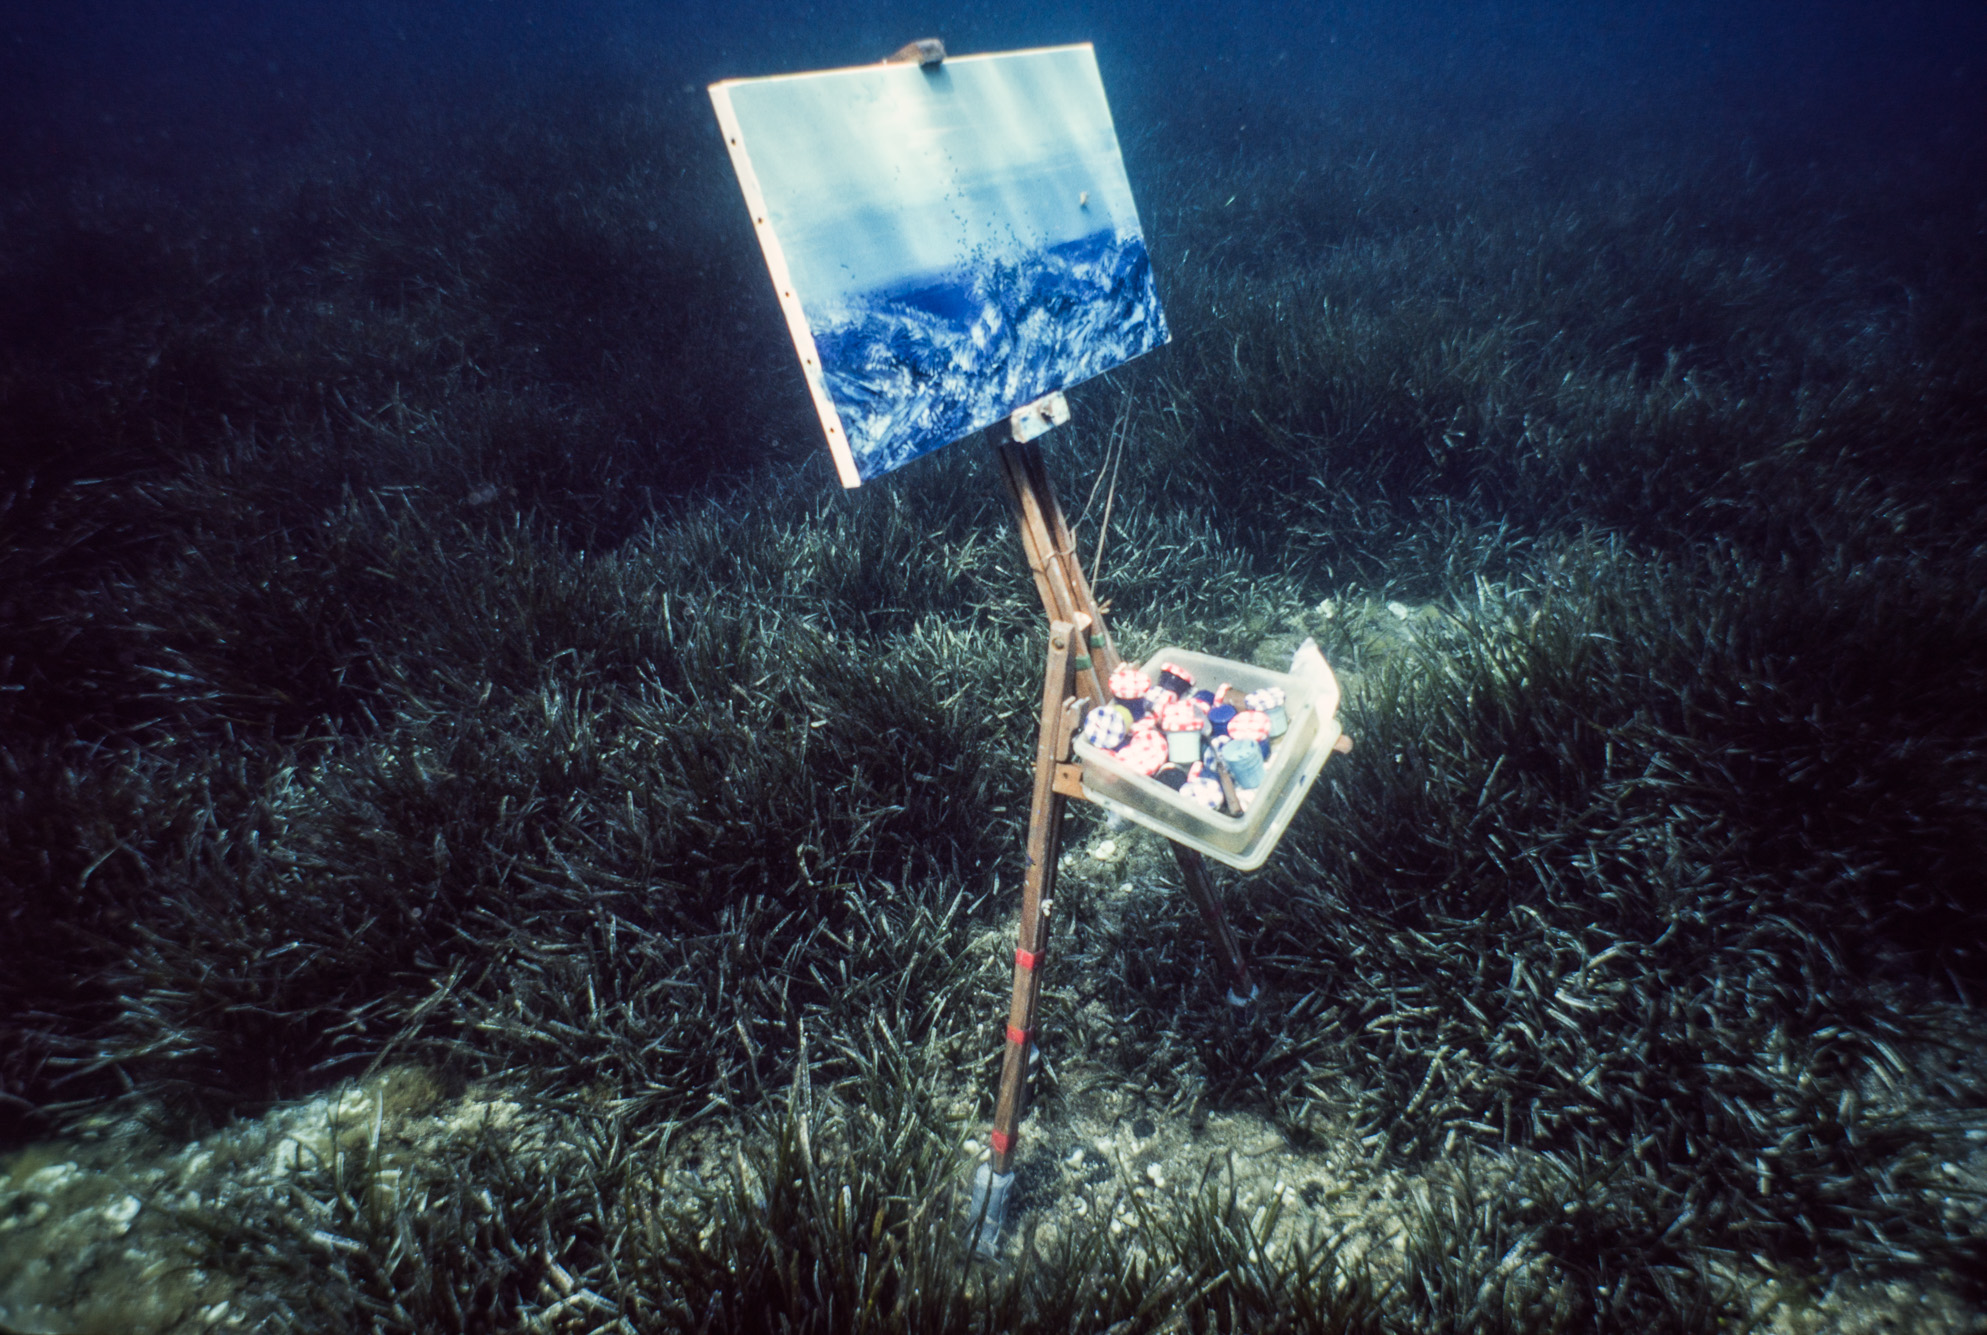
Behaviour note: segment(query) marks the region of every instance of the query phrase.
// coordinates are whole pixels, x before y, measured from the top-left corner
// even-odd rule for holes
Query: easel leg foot
[[[975,1171],[971,1201],[968,1213],[969,1225],[974,1235],[974,1250],[981,1258],[991,1260],[998,1256],[1000,1234],[1003,1229],[1015,1178],[1015,1172],[995,1172],[991,1164],[983,1161]]]

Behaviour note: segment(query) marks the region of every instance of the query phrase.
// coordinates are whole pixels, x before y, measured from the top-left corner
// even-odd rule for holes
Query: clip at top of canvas
[[[942,40],[937,38],[918,39],[907,44],[885,59],[885,63],[916,63],[927,69],[938,67],[944,61],[946,53]]]

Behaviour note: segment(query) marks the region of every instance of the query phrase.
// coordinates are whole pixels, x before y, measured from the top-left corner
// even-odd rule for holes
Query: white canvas
[[[895,64],[718,83],[710,94],[843,483],[851,487],[1158,346],[1169,338],[1093,51],[1086,45],[948,59],[934,68]]]

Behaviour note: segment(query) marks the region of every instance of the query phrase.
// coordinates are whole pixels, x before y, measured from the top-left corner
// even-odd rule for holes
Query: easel
[[[991,1159],[977,1170],[971,1214],[978,1229],[977,1247],[984,1256],[995,1252],[1012,1184],[1018,1125],[1026,1106],[1028,1068],[1060,851],[1060,825],[1066,798],[1085,799],[1080,765],[1070,761],[1073,740],[1088,707],[1111,700],[1108,682],[1120,663],[1103,617],[1076,555],[1074,539],[1053,492],[1035,436],[1069,417],[1066,405],[1059,393],[1014,413],[1003,441],[995,427],[998,457],[1032,574],[1050,623],[1026,849],[1027,855],[1013,985],[1000,1084],[990,1136]],[[1231,981],[1228,1000],[1239,1008],[1248,1006],[1258,992],[1249,964],[1226,921],[1202,854],[1174,842],[1172,846],[1185,884],[1207,926],[1216,953]]]

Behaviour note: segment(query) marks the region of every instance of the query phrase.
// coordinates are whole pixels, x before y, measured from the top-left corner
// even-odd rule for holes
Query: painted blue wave
[[[995,421],[1047,393],[1072,386],[1165,343],[1169,337],[1142,239],[1104,232],[1029,255],[1019,262],[997,262],[848,299],[815,323],[814,334],[830,396],[838,409],[860,476],[867,481]]]

